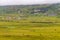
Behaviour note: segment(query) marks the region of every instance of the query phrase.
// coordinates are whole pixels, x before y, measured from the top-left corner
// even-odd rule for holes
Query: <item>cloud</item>
[[[50,3],[56,3],[60,2],[60,0],[0,0],[0,5],[10,5],[21,4],[39,4]]]

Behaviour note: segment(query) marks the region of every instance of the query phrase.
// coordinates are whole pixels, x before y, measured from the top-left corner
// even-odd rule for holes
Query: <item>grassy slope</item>
[[[0,28],[1,32],[0,30],[0,40],[60,40],[60,27],[56,26],[54,27],[27,27],[15,28]]]
[[[20,22],[18,22],[16,21],[16,22],[2,22],[0,21],[0,40],[60,40],[60,23],[28,23],[31,22],[30,19],[29,20],[25,20],[25,21],[23,20],[22,21],[20,20]],[[38,21],[37,19],[36,21]],[[26,23],[25,21],[27,21]],[[24,21],[24,22],[23,21]]]
[[[46,17],[32,16],[33,17],[30,16],[28,17],[26,18],[28,19],[22,20],[16,20],[8,22],[7,23],[4,19],[4,21],[0,21],[0,40],[60,40],[60,23],[58,22],[60,22],[59,18],[53,17]],[[54,22],[52,23],[37,23],[39,22],[47,22],[45,21],[50,22]],[[57,22],[59,23],[54,23]],[[34,23],[35,21],[36,23]]]

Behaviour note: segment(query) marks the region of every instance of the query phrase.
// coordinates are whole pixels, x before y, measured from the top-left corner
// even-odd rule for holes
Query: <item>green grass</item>
[[[60,40],[60,27],[22,27],[20,28],[0,28],[1,32],[0,30],[0,40]]]
[[[0,40],[60,40],[60,23],[18,23],[14,22],[16,23],[10,22],[0,22],[1,23],[0,26]]]
[[[21,20],[17,21],[19,20],[16,20],[12,21],[14,20],[10,21],[6,21],[8,20],[4,21],[6,20],[0,21],[0,40],[60,40],[60,22],[59,24],[60,21],[58,19],[60,18],[53,17],[47,18],[49,17],[42,18],[44,17],[29,17],[25,20]]]

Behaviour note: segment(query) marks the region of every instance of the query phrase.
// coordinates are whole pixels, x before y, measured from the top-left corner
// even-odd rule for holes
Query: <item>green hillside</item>
[[[4,6],[0,6],[0,14],[4,14],[2,15],[9,14],[17,14],[19,9],[21,12],[22,10],[23,14],[29,15],[28,14],[30,15],[33,8],[48,8],[48,11],[46,13],[48,14],[53,13],[54,15],[54,13],[59,15],[60,5],[60,4],[56,3],[58,4],[46,4],[38,5],[40,4],[32,5],[12,5]]]

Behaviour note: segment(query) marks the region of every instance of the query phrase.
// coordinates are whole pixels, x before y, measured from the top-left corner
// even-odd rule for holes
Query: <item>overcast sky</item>
[[[39,4],[50,3],[58,3],[59,2],[60,4],[60,0],[0,0],[0,5],[20,5],[25,4],[23,5],[28,4]]]

